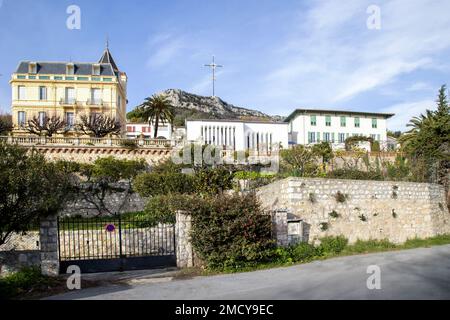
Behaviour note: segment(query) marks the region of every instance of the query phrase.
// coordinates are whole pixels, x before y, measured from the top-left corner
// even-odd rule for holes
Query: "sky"
[[[202,95],[212,95],[211,72],[206,66],[216,55],[216,62],[225,66],[217,72],[216,95],[229,103],[258,110],[273,115],[288,115],[296,108],[316,108],[397,113],[388,123],[390,130],[404,130],[409,119],[429,109],[434,109],[438,89],[443,84],[450,84],[450,0],[348,0],[344,1],[328,0],[297,1],[291,0],[165,0],[130,0],[124,1],[106,0],[0,0],[0,111],[9,112],[11,102],[10,77],[21,60],[95,62],[100,58],[108,37],[110,49],[120,69],[128,74],[128,110],[132,109],[147,97],[167,89],[174,88]],[[68,29],[66,23],[71,14],[66,11],[70,5],[77,5],[81,11],[80,29]],[[374,14],[372,5],[376,5],[379,15]]]

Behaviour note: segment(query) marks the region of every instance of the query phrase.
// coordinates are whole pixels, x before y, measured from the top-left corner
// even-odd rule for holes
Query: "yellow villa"
[[[65,134],[69,136],[73,135],[76,124],[82,115],[93,116],[100,114],[114,118],[122,124],[124,134],[126,130],[127,80],[127,74],[119,70],[107,46],[99,61],[95,63],[59,62],[21,61],[18,66],[10,81],[12,89],[12,115],[14,128],[13,135],[28,135],[26,128],[28,121],[35,117],[41,121],[48,117],[56,116],[65,121],[68,130]]]

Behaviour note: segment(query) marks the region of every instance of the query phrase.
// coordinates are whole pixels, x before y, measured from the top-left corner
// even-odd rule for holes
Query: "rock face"
[[[228,103],[217,97],[206,97],[193,94],[177,89],[170,89],[163,92],[177,109],[176,112],[180,110],[191,110],[196,111],[200,114],[195,118],[199,118],[203,115],[209,115],[208,118],[219,119],[238,119],[255,120],[280,121],[284,119],[279,116],[270,116],[259,111],[249,109],[236,106]]]

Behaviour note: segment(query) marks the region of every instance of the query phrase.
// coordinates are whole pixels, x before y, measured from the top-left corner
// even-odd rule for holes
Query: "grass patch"
[[[39,292],[46,292],[50,287],[59,286],[60,280],[41,275],[39,268],[25,268],[20,271],[6,276],[0,279],[0,300],[7,300],[20,298],[26,295]]]
[[[352,244],[348,244],[348,240],[344,236],[320,238],[321,244],[316,247],[307,243],[301,243],[284,248],[282,247],[277,247],[267,254],[268,259],[258,262],[220,269],[197,269],[196,275],[202,275],[206,276],[210,275],[234,273],[247,272],[275,268],[291,266],[329,258],[381,252],[402,250],[450,244],[450,234],[424,239],[411,239],[400,245],[397,245],[387,240],[359,240]]]

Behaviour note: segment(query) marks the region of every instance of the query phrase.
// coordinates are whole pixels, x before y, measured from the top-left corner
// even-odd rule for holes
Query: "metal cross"
[[[213,59],[211,64],[207,64],[204,66],[209,67],[212,69],[212,75],[213,93],[213,97],[215,97],[215,84],[216,78],[215,74],[216,68],[220,68],[224,66],[223,65],[219,65],[215,63],[215,56],[213,56]]]

